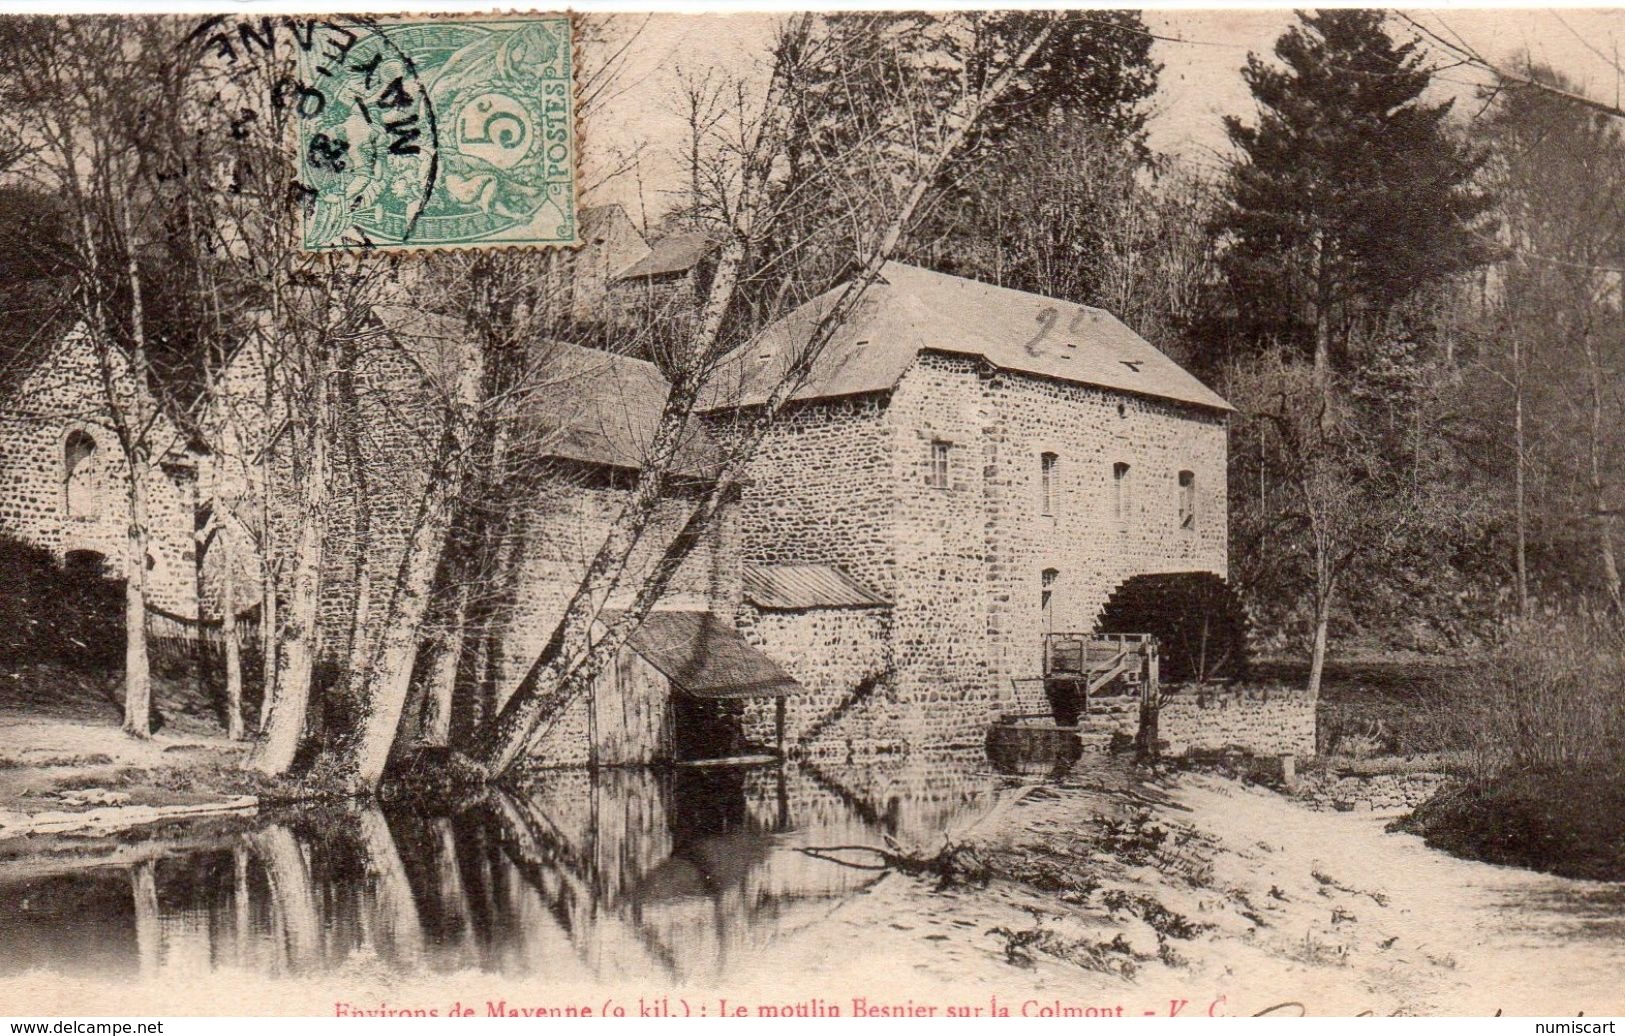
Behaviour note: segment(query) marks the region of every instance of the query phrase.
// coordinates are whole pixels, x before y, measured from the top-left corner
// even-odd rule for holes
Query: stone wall
[[[1159,716],[1159,737],[1168,743],[1168,753],[1178,755],[1193,749],[1220,749],[1237,745],[1259,755],[1293,754],[1306,759],[1316,754],[1316,700],[1297,689],[1272,688],[1238,690],[1210,691],[1200,694],[1188,691],[1168,695]]]
[[[1316,809],[1331,811],[1409,812],[1430,799],[1453,779],[1447,774],[1423,771],[1415,772],[1371,774],[1323,774],[1304,777],[1299,795]]]
[[[1049,627],[1057,631],[1092,631],[1111,591],[1132,575],[1178,571],[1227,572],[1226,425],[1220,414],[1170,402],[1033,377],[983,371],[980,383],[997,418],[987,447],[988,547],[990,572],[989,627],[992,679],[1003,689],[1014,679],[1038,677],[1042,672],[1043,572],[1053,570]],[[1194,475],[1196,506],[1190,527],[1180,525],[1180,472]],[[1050,514],[1044,514],[1041,457],[1054,454]],[[1114,467],[1129,465],[1120,500]],[[940,363],[927,356],[920,365]]]
[[[788,750],[811,757],[847,759],[900,748],[904,740],[898,724],[896,689],[891,676],[889,631],[890,615],[887,608],[830,608],[801,611],[766,611],[747,606],[740,609],[738,624],[745,637],[778,663],[806,689],[785,702],[785,743]],[[745,733],[754,742],[772,746],[776,737],[776,704],[769,698],[746,702]]]
[[[741,543],[746,563],[819,563],[835,565],[873,591],[889,597],[893,586],[893,462],[885,396],[872,395],[788,407],[751,459],[751,481],[741,496]],[[726,425],[713,423],[719,438],[727,437]]]
[[[1199,693],[1190,689],[1168,689],[1159,717],[1159,739],[1165,742],[1165,755],[1179,756],[1191,751],[1213,751],[1236,747],[1257,755],[1292,754],[1306,759],[1316,754],[1316,701],[1296,688],[1251,688],[1247,689],[1210,689]],[[1079,725],[1087,733],[1115,735],[1119,744],[1130,743],[1139,730],[1139,701],[1135,695],[1093,700],[1088,718]]]
[[[988,625],[991,603],[1004,589],[1005,574],[995,564],[989,508],[989,476],[996,467],[995,438],[1000,416],[980,376],[986,365],[966,358],[924,356],[902,377],[887,412],[892,431],[893,534],[896,546],[893,621],[893,651],[904,729],[913,745],[981,745],[987,725],[1006,696],[993,671],[992,641]],[[947,446],[946,484],[936,485],[930,467],[934,444]]]
[[[0,531],[64,558],[71,551],[93,551],[103,556],[108,576],[123,579],[128,569],[129,467],[115,432],[96,350],[87,336],[72,331],[21,380],[0,410]],[[196,462],[172,421],[159,413],[147,440],[154,459],[147,478],[148,601],[158,608],[190,619],[197,616],[197,571],[193,533],[197,491]],[[109,357],[114,384],[128,382],[128,370],[121,353]],[[71,479],[68,472],[70,436],[78,444]]]

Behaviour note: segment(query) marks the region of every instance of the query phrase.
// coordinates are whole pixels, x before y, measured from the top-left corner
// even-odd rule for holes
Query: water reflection
[[[880,844],[884,837],[925,844],[989,809],[1001,782],[976,757],[947,755],[863,768],[798,763],[746,770],[560,772],[520,795],[496,792],[454,814],[433,816],[409,809],[354,808],[273,818],[247,830],[197,823],[150,842],[120,847],[118,863],[25,858],[0,864],[0,974],[40,968],[130,978],[238,967],[269,975],[317,974],[350,964],[375,962],[400,973],[475,971],[569,982],[715,982],[755,949],[821,918],[845,897],[877,877],[796,852],[803,845]]]

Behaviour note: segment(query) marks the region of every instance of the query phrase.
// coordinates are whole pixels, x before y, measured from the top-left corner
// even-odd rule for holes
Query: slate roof
[[[743,590],[746,600],[760,609],[791,611],[821,608],[860,608],[885,606],[889,603],[882,597],[870,591],[838,567],[824,564],[747,564],[743,570]]]
[[[771,659],[746,641],[732,623],[710,612],[682,611],[651,611],[628,642],[637,653],[671,680],[674,688],[692,697],[718,698],[782,697],[802,691],[801,686]]]
[[[822,352],[793,399],[816,399],[891,390],[921,351],[978,357],[1000,369],[1229,411],[1230,404],[1105,310],[890,262]],[[727,374],[709,403],[714,409],[763,403],[820,317],[833,306],[841,291],[838,287],[806,303],[766,329],[756,340],[734,353]]]
[[[640,469],[659,422],[670,385],[649,361],[558,341],[539,344],[547,353],[538,359],[539,378],[526,390],[521,412],[526,441],[538,443],[545,456],[632,470]],[[713,476],[717,460],[714,443],[706,436],[698,420],[691,420],[673,468],[678,474],[701,478]]]
[[[617,281],[685,273],[699,263],[714,245],[705,233],[694,231],[672,233],[652,243],[650,253],[616,276]]]
[[[670,385],[649,361],[557,340],[535,342],[532,363],[536,376],[519,390],[519,418],[523,431],[521,442],[534,444],[542,456],[632,470],[640,468],[659,421]],[[459,343],[463,330],[459,319],[403,306],[380,305],[373,307],[379,321],[433,382],[449,390],[458,373]],[[714,474],[716,449],[697,421],[692,421],[675,466],[676,474],[703,478]]]

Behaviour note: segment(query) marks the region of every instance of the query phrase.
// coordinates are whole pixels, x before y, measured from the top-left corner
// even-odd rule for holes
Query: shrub
[[[1425,802],[1402,826],[1423,835],[1429,844],[1468,856],[1576,877],[1625,880],[1625,628],[1617,616],[1582,614],[1545,617],[1512,630],[1499,649],[1471,668],[1464,692],[1434,714],[1442,738],[1469,749],[1468,779]]]
[[[52,553],[7,537],[0,537],[0,664],[52,661],[113,667],[121,664],[123,648],[123,582],[106,578],[88,566],[62,567]]]
[[[1549,615],[1513,628],[1496,649],[1463,671],[1460,693],[1440,699],[1431,718],[1440,743],[1469,749],[1474,777],[1492,777],[1511,772],[1625,772],[1625,627],[1618,618],[1602,614]]]

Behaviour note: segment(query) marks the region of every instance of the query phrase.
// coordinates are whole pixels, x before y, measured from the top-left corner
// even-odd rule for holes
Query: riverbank
[[[874,975],[922,977],[915,995],[991,998],[1037,1010],[1060,1004],[1135,1014],[1157,1012],[1250,1014],[1290,1002],[1313,1014],[1527,1014],[1619,1013],[1625,1006],[1616,978],[1625,961],[1617,917],[1625,896],[1618,886],[1573,881],[1448,857],[1368,813],[1320,812],[1265,788],[1211,774],[1187,772],[1139,788],[1133,798],[1086,772],[1030,794],[970,843],[995,874],[986,887],[963,885],[938,891],[929,883],[895,874],[842,907],[822,929],[777,947],[759,962],[762,974],[818,974],[829,988],[867,989]]]
[[[115,830],[180,817],[251,811],[261,801],[297,798],[301,791],[287,782],[269,780],[242,768],[248,745],[214,734],[194,731],[161,731],[146,741],[129,737],[115,724],[99,719],[41,718],[0,711],[0,848],[12,840],[38,834]]]
[[[1625,881],[1625,783],[1617,765],[1598,772],[1534,771],[1463,780],[1446,787],[1401,821],[1402,829],[1421,836],[1429,846],[1467,858],[1542,871],[1565,877],[1617,882]]]
[[[1250,1014],[1288,1003],[1313,1014],[1617,1014],[1625,889],[1452,859],[1367,812],[1323,812],[1268,788],[1209,771],[1178,770],[1152,778],[1119,760],[1092,760],[1065,777],[1036,783],[992,775],[969,761],[911,760],[868,769],[760,768],[693,781],[652,771],[560,772],[520,793],[495,790],[451,815],[355,801],[145,827],[138,838],[83,835],[14,840],[0,859],[0,995],[27,995],[40,1012],[119,1013],[334,1013],[340,1005],[421,1011],[507,1003],[532,1011],[660,1002],[671,1013],[874,1008],[1060,1015]],[[931,867],[883,868],[882,854]]]

